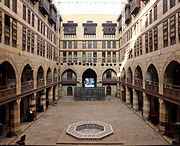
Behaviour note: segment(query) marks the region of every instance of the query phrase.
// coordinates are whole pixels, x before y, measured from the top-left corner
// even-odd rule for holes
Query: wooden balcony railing
[[[132,85],[132,78],[127,78],[127,84]]]
[[[104,78],[102,79],[102,83],[118,83],[118,81],[117,77],[113,77],[111,78]]]
[[[8,88],[4,86],[2,87],[0,87],[0,98],[3,97],[11,96],[16,95],[16,86],[12,86],[11,88]]]
[[[173,85],[169,84],[163,84],[163,94],[167,96],[172,97],[180,101],[180,86]]]
[[[21,84],[21,92],[23,92],[23,93],[29,90],[33,90],[34,88],[34,81],[28,81],[26,82]]]
[[[40,87],[44,86],[44,81],[45,80],[41,79],[37,81],[37,87]]]
[[[159,83],[150,81],[146,81],[145,83],[145,87],[147,91],[155,93],[159,93]]]
[[[77,78],[68,79],[66,78],[62,78],[61,80],[61,84],[76,84],[77,82]]]
[[[59,78],[56,77],[52,79],[54,80],[53,81],[54,83],[58,81],[56,80]]]
[[[141,79],[135,79],[134,81],[134,85],[138,87],[141,87],[142,89],[143,83]]]

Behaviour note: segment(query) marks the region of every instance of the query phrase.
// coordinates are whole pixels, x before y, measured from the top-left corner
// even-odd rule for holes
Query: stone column
[[[150,108],[150,101],[148,95],[145,93],[143,93],[143,118],[146,120],[148,120],[149,116]]]
[[[46,89],[44,89],[41,93],[40,100],[42,106],[43,104],[43,111],[47,110],[46,109]]]
[[[169,112],[167,108],[166,102],[162,99],[159,99],[159,106],[160,104],[159,109],[159,130],[163,135],[165,132],[165,127],[166,123],[170,122],[169,121]]]
[[[21,99],[19,99],[10,103],[10,131],[13,135],[17,135],[20,131],[20,103]]]
[[[126,103],[130,104],[130,92],[128,87],[126,85]]]
[[[56,85],[55,88],[55,100],[56,102],[59,98],[58,89],[58,85]]]
[[[121,89],[120,91],[120,86],[118,82],[116,92],[117,93],[117,97],[120,98],[120,93]]]
[[[58,87],[59,97],[62,97],[62,85],[60,83]]]
[[[138,110],[138,95],[136,90],[134,88],[133,90],[133,109]]]
[[[29,102],[30,110],[35,112],[36,110],[36,93],[34,93],[34,95],[33,93],[29,99]]]
[[[49,103],[51,106],[53,99],[53,87],[52,87],[47,90],[49,90],[48,97]]]

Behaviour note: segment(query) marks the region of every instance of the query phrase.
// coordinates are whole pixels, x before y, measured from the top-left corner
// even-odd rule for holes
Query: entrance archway
[[[82,83],[83,87],[96,87],[97,77],[97,76],[94,70],[90,69],[88,69],[85,71],[84,72],[82,76]]]

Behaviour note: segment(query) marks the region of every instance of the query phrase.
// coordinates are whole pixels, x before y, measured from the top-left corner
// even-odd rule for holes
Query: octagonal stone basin
[[[103,122],[97,121],[82,121],[80,122],[79,122],[72,124],[69,125],[66,131],[66,133],[78,139],[79,140],[98,140],[110,135],[113,134],[113,130],[111,125]]]

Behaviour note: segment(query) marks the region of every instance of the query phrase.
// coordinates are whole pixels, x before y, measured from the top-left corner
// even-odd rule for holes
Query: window
[[[17,0],[12,0],[12,8],[15,13],[17,13]]]
[[[34,14],[32,12],[32,25],[34,28]]]
[[[170,0],[170,8],[174,7],[175,5],[175,0]]]
[[[113,43],[113,47],[115,50],[116,46],[116,41],[114,39]]]
[[[137,38],[136,47],[136,55],[139,56],[139,38]]]
[[[85,63],[86,63],[86,52],[83,52],[82,55],[82,62]]]
[[[86,41],[81,42],[84,43],[82,45],[84,50],[86,47]]]
[[[102,48],[105,48],[106,44],[106,42],[104,41],[102,41]]]
[[[107,52],[107,62],[110,63],[111,63],[111,52]]]
[[[74,63],[77,63],[77,52],[74,52]]]
[[[140,21],[140,33],[142,30],[142,18]]]
[[[23,18],[26,22],[26,7],[27,6],[23,5]]]
[[[67,62],[66,61],[66,52],[64,50],[63,55],[63,63]]]
[[[88,47],[89,49],[92,48],[92,41],[88,41]]]
[[[31,31],[29,29],[27,32],[27,52],[30,52],[30,44],[31,38],[30,40],[31,36]]]
[[[142,55],[142,36],[140,36],[139,39],[139,47],[140,55]]]
[[[93,52],[93,62],[96,63],[97,63],[97,52]]]
[[[134,44],[134,57],[138,56],[137,55],[136,42]]]
[[[163,0],[163,14],[165,14],[167,12],[168,8],[167,4],[168,6],[167,0]]]
[[[2,12],[0,10],[0,44],[2,40]]]
[[[152,21],[152,10],[150,10],[149,17],[149,22],[151,25]]]
[[[106,53],[104,52],[102,52],[102,63],[105,63]]]
[[[66,49],[67,47],[67,41],[63,41],[63,49]]]
[[[168,21],[167,19],[164,23],[163,21],[163,39],[164,47],[167,47],[168,45]]]
[[[30,25],[31,13],[31,12],[28,8],[28,22]]]
[[[17,47],[17,23],[13,18],[12,23],[12,45],[13,47]]]
[[[116,63],[116,52],[113,52],[113,63]]]
[[[41,54],[40,53],[40,36],[37,36],[37,55]],[[48,48],[49,48],[49,47],[48,46]]]
[[[40,31],[40,20],[38,18],[38,31]]]
[[[88,62],[91,63],[92,61],[92,52],[88,52]]]
[[[154,21],[157,20],[157,4],[154,8]]]
[[[72,52],[68,52],[68,63],[72,63]]]
[[[26,49],[26,27],[23,26],[22,31],[22,51],[25,51]]]
[[[180,41],[180,11],[178,14],[178,29],[179,39],[179,43]]]
[[[43,39],[41,37],[40,42],[40,56],[44,55],[43,54]]]
[[[72,49],[72,41],[68,41],[68,49]]]
[[[149,49],[151,53],[153,50],[153,45],[152,34],[152,30],[150,30],[149,33]]]
[[[4,35],[4,42],[6,45],[10,45],[10,16],[9,16],[5,14],[5,22]]]
[[[77,41],[74,41],[74,49],[77,49]]]
[[[172,45],[176,44],[176,17],[174,17],[177,15],[175,15],[171,17],[170,18],[170,44]]]
[[[43,34],[45,37],[45,24],[43,24]]]
[[[97,41],[93,41],[93,48],[96,49],[97,47]]]
[[[148,31],[145,35],[145,48],[147,54],[148,52]]]
[[[41,22],[41,35],[43,31],[43,22]]]
[[[9,9],[10,7],[10,0],[4,0],[5,7],[6,5]]]
[[[158,50],[158,27],[155,27],[154,30],[154,49],[155,51]]]
[[[34,46],[35,40],[35,36],[34,32],[32,32],[31,43],[31,53],[34,53]]]
[[[107,48],[111,48],[111,41],[108,41],[107,44]]]
[[[145,24],[147,28],[148,26],[148,14],[146,14],[145,19],[146,17],[146,21]]]

